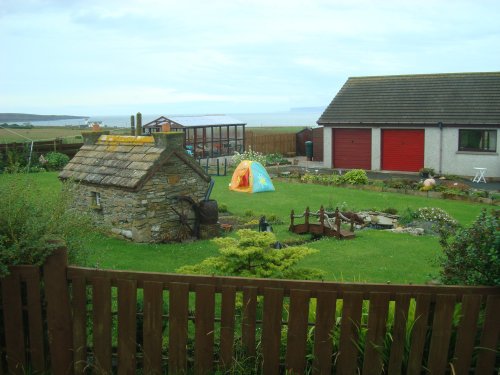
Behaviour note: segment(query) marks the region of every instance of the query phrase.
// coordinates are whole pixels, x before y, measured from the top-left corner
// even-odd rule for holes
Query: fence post
[[[51,362],[51,373],[56,375],[63,374],[73,374],[73,337],[71,311],[67,277],[66,278],[67,258],[67,252],[65,247],[61,246],[54,250],[52,254],[48,257],[43,267],[43,271],[45,288],[45,294],[47,305],[47,321]]]

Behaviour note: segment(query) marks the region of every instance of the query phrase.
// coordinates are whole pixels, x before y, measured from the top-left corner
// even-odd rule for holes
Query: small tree
[[[238,238],[217,238],[213,240],[219,247],[220,256],[208,258],[196,265],[180,267],[176,272],[191,274],[214,274],[228,276],[236,276],[266,278],[311,279],[321,278],[322,272],[317,270],[309,269],[301,269],[296,267],[297,263],[306,256],[318,251],[305,247],[290,247],[274,250],[273,245],[277,242],[274,234],[270,232],[258,232],[243,228],[236,233]]]
[[[500,285],[500,235],[498,213],[491,212],[489,215],[486,210],[483,210],[478,217],[469,228],[460,228],[453,230],[442,228],[440,230],[440,243],[443,249],[443,255],[439,261],[442,267],[441,274],[441,279],[446,284],[481,285],[491,285],[496,286]]]

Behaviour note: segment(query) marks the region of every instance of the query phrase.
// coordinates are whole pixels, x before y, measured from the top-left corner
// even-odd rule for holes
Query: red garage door
[[[416,172],[424,166],[424,130],[382,130],[382,169],[393,171],[405,171]]]
[[[333,164],[334,168],[338,168],[353,169],[353,168],[369,170],[371,169],[371,129],[333,129]]]

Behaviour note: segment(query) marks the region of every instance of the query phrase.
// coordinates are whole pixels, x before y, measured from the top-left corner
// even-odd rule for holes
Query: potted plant
[[[427,178],[431,177],[435,175],[435,172],[433,168],[425,167],[424,167],[419,170],[419,172],[421,177],[423,178]]]

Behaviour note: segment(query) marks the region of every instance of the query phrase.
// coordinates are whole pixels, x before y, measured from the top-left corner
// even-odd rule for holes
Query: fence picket
[[[23,322],[23,318],[21,294],[21,279],[19,274],[13,272],[1,280],[3,312],[6,348],[6,357],[9,374],[25,374],[27,371],[26,364]]]
[[[136,347],[137,343],[136,334],[137,295],[137,289],[136,282],[132,280],[117,280],[118,288],[118,375],[136,374]]]
[[[236,288],[233,286],[224,286],[222,289],[221,316],[220,341],[220,357],[222,368],[227,368],[231,367],[234,351],[233,347],[234,343],[235,315],[235,306]]]
[[[333,332],[335,319],[337,294],[335,292],[321,291],[317,293],[316,319],[314,335],[314,349],[313,372],[315,374],[331,374],[333,345]]]
[[[363,294],[358,292],[349,292],[344,294],[343,299],[343,307],[341,323],[340,342],[340,347],[338,361],[338,366],[337,370],[339,374],[355,374],[357,367],[358,348],[355,346],[358,341],[361,318],[363,299]]]
[[[308,323],[309,303],[310,291],[304,290],[290,290],[290,306],[288,324],[287,349],[285,363],[285,368],[290,372],[294,374],[302,374],[304,373],[306,358],[306,346]]]
[[[387,293],[372,293],[370,297],[368,317],[368,329],[365,340],[363,368],[362,374],[380,374],[382,371],[383,365],[381,349],[382,348],[386,332],[386,325],[389,303],[389,299],[390,295]]]
[[[189,284],[183,283],[170,283],[169,290],[169,345],[168,374],[183,374],[187,372],[187,351],[186,353],[188,322]]]
[[[263,367],[263,374],[276,374],[279,372],[280,358],[281,323],[282,318],[283,296],[284,292],[283,289],[271,288],[264,288],[264,300],[263,315],[265,318],[263,322],[262,343]]]
[[[26,282],[27,300],[27,306],[29,326],[29,350],[32,370],[36,373],[42,373],[45,369],[45,360],[44,337],[43,323],[42,314],[40,270],[39,267],[30,267],[28,273],[25,278]]]
[[[406,327],[408,318],[410,298],[410,294],[397,294],[395,298],[395,304],[394,321],[392,333],[392,340],[391,349],[388,367],[388,374],[402,374],[402,367],[406,338]]]
[[[256,335],[256,317],[257,295],[257,288],[253,287],[243,287],[243,307],[242,330],[242,341],[244,349],[248,356],[255,356],[256,352],[255,333]]]
[[[450,342],[452,323],[453,316],[456,300],[456,295],[446,295],[440,294],[436,296],[436,307],[433,322],[432,333],[430,345],[430,349],[428,363],[429,373],[436,374],[444,373],[447,365],[448,353]]]
[[[76,375],[84,374],[87,363],[87,333],[86,329],[87,325],[87,286],[85,277],[77,277],[72,280],[72,300],[73,322],[73,337],[74,359],[74,370]]]
[[[95,370],[102,374],[111,374],[112,367],[111,354],[112,345],[111,338],[111,328],[112,324],[111,307],[111,292],[110,279],[97,277],[92,280],[93,314],[93,351],[95,362]]]
[[[498,322],[498,313],[500,310],[500,295],[488,295],[486,306],[483,329],[480,341],[480,348],[478,355],[475,374],[479,375],[484,374],[489,374],[493,373],[495,365],[495,358],[497,354],[500,326]]]
[[[144,372],[147,374],[162,374],[162,335],[163,329],[162,325],[163,303],[163,284],[161,283],[148,281],[144,283],[144,309],[143,338]]]
[[[461,317],[457,332],[454,354],[453,366],[457,375],[468,375],[470,366],[471,366],[472,356],[474,346],[477,333],[477,325],[481,302],[481,296],[475,295],[464,295],[462,301],[462,306]]]
[[[196,286],[195,315],[195,374],[208,374],[213,372],[214,335],[215,294],[215,287],[211,285],[201,285]]]
[[[43,278],[45,289],[46,311],[50,353],[51,373],[55,375],[71,373],[74,365],[73,354],[73,338],[70,297],[69,293],[67,277],[67,253],[64,247],[54,248],[51,255],[47,258],[43,267]]]
[[[422,370],[422,360],[425,344],[428,327],[428,319],[430,307],[431,296],[428,294],[419,294],[416,299],[416,305],[414,322],[411,334],[411,343],[408,364],[408,368],[407,375],[420,375]]]

